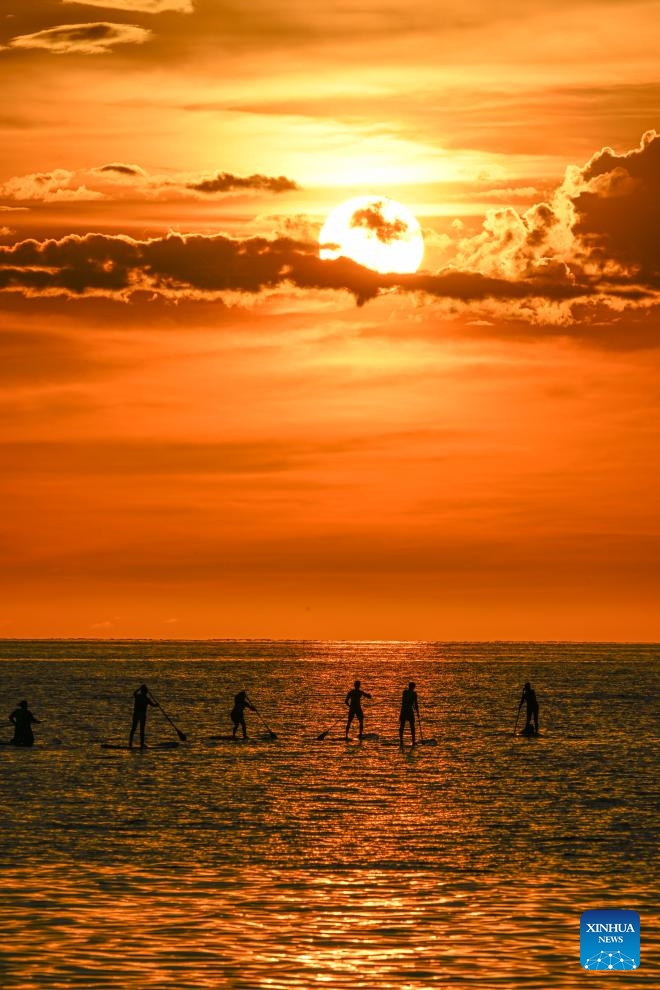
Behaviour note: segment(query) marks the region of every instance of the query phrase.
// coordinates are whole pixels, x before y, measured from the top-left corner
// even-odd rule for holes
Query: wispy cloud
[[[84,54],[93,55],[109,53],[115,45],[130,44],[143,44],[152,36],[149,30],[136,25],[97,22],[93,23],[63,25],[29,34],[13,37],[5,47],[17,49],[39,49],[49,51],[54,54]]]
[[[296,182],[284,176],[269,176],[261,174],[241,176],[222,171],[211,177],[204,174],[149,174],[137,164],[121,162],[111,162],[98,167],[75,170],[59,169],[13,177],[0,184],[0,198],[20,202],[49,202],[98,199],[113,200],[134,199],[165,200],[206,198],[210,196],[251,193],[280,194],[299,189]]]
[[[60,0],[64,4],[83,6],[89,6],[143,13],[156,14],[167,12],[193,13],[193,0]]]
[[[103,193],[99,190],[90,189],[84,180],[76,181],[74,172],[63,169],[55,169],[50,172],[36,173],[12,178],[0,186],[0,197],[20,202],[65,202],[104,199]]]
[[[278,193],[298,190],[298,186],[294,181],[282,176],[274,177],[258,174],[254,174],[247,177],[241,177],[222,171],[212,178],[204,179],[187,185],[188,188],[198,192],[207,193],[227,192],[250,189]]]
[[[144,176],[146,173],[139,166],[120,163],[111,163],[100,167],[96,170],[100,173],[105,173],[107,172],[130,176]]]

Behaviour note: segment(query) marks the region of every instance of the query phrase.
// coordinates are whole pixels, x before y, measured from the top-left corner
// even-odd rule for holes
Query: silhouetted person
[[[14,726],[14,735],[11,741],[14,746],[31,747],[34,743],[34,736],[31,728],[32,724],[39,724],[39,720],[29,711],[27,701],[22,700],[14,711],[9,715],[9,719]]]
[[[234,706],[230,714],[234,726],[232,734],[232,738],[236,738],[237,731],[240,725],[242,731],[243,738],[247,738],[247,730],[244,713],[246,708],[252,711],[257,711],[247,698],[247,692],[243,689],[234,697]]]
[[[409,723],[412,740],[414,746],[416,739],[415,714],[419,714],[418,701],[415,682],[409,682],[408,687],[403,691],[402,696],[399,729],[399,734],[400,744],[403,745],[404,732],[406,723]]]
[[[519,706],[519,711],[524,703],[526,703],[526,723],[521,733],[525,735],[531,735],[538,734],[538,721],[539,707],[536,694],[529,682],[526,682],[523,689],[521,700]]]
[[[140,730],[140,748],[144,748],[145,744],[145,730],[148,706],[157,707],[148,694],[148,687],[144,684],[134,692],[134,706],[131,730],[129,736],[129,748],[132,748],[134,735],[139,724]]]
[[[361,699],[364,697],[371,699],[371,694],[361,690],[361,681],[355,680],[353,689],[349,690],[345,699],[345,703],[349,709],[345,733],[345,737],[348,741],[350,727],[354,718],[357,717],[359,724],[359,737],[361,740],[363,736],[364,720],[364,714],[361,705]]]

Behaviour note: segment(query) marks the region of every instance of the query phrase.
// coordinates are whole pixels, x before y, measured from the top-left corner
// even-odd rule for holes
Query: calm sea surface
[[[69,642],[0,641],[0,708],[9,713],[23,697],[39,720],[34,750],[0,746],[2,821],[0,853],[0,986],[14,990],[81,988],[233,988],[247,990],[375,988],[574,988],[594,979],[615,987],[660,986],[657,908],[658,737],[657,700],[660,646],[633,645],[292,642]],[[631,908],[642,916],[642,967],[634,973],[585,974],[579,962],[579,919],[584,909]],[[101,740],[126,742],[132,714],[132,692],[145,680],[188,741],[175,749],[131,751],[101,749]],[[356,676],[374,697],[365,703],[366,731],[379,737],[345,745],[341,721],[323,742],[316,736],[345,715],[343,699]],[[402,689],[411,678],[417,682],[424,735],[438,744],[398,748],[398,709]],[[228,732],[233,694],[245,687],[277,739],[263,738],[264,725],[248,711],[249,743],[211,742],[209,735]],[[523,681],[530,679],[539,697],[542,738],[528,740],[512,735]],[[174,730],[158,710],[149,710],[148,743],[178,739]]]

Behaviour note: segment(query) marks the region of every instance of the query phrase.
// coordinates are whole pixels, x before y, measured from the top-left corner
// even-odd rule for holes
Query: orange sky
[[[660,4],[656,2],[394,3],[287,0],[233,4],[203,0],[32,0],[0,6],[0,355],[0,500],[0,636],[296,637],[472,639],[521,638],[658,640],[660,204]],[[374,193],[404,202],[421,222],[427,250],[418,274],[381,276],[347,260],[321,261],[317,235],[329,211],[349,197]]]

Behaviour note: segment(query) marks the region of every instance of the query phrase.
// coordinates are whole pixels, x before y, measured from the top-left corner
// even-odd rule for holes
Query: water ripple
[[[27,693],[42,722],[32,753],[3,747],[0,780],[3,820],[0,966],[6,990],[116,990],[120,988],[232,988],[236,990],[308,990],[312,987],[417,990],[447,987],[573,989],[581,980],[577,934],[581,911],[594,907],[631,907],[642,915],[642,962],[634,984],[658,985],[658,962],[646,948],[657,935],[657,729],[649,702],[657,688],[657,666],[623,648],[561,647],[502,644],[203,644],[177,644],[151,644],[109,645],[106,659],[85,659],[85,643],[56,660],[5,659],[6,707]],[[145,678],[170,705],[191,742],[176,749],[133,753],[100,749],[97,742],[125,734],[131,687]],[[226,702],[237,685],[247,685],[279,737],[269,742],[251,719],[256,738],[244,746],[208,740],[211,733],[226,732]],[[380,736],[346,747],[338,729],[321,743],[315,736],[343,713],[343,695],[356,670],[375,697],[366,711],[368,730]],[[439,740],[436,747],[397,748],[398,693],[412,670],[420,686],[426,734]],[[539,689],[544,736],[536,740],[512,738],[519,685],[529,677]],[[150,713],[149,740],[172,738],[170,726]],[[74,696],[76,720],[65,718]]]

